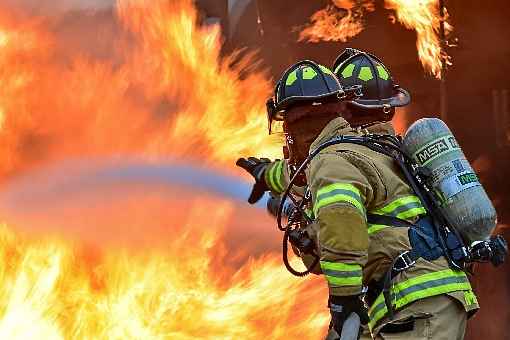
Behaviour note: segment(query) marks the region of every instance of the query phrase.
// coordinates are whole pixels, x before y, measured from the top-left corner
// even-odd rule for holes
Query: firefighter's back
[[[464,330],[466,319],[466,311],[475,311],[478,307],[476,298],[472,291],[468,280],[464,272],[452,270],[443,256],[431,261],[420,258],[406,270],[394,277],[391,282],[393,306],[396,312],[394,320],[407,321],[395,329],[386,325],[390,322],[386,305],[382,292],[383,282],[395,258],[411,249],[408,233],[410,228],[381,223],[366,223],[369,236],[368,258],[363,270],[363,283],[370,288],[367,295],[370,308],[370,326],[375,334],[386,331],[400,331],[412,328],[417,332],[428,332],[436,334],[435,338],[454,339],[463,337],[463,330],[461,335],[457,335],[460,329]],[[413,223],[427,214],[419,199],[414,193],[395,161],[390,157],[372,150],[365,146],[352,144],[339,144],[326,149],[324,155],[344,158],[360,171],[354,175],[344,173],[339,169],[339,180],[348,179],[352,181],[357,176],[365,177],[362,181],[368,182],[371,188],[366,196],[365,206],[367,214],[390,216]],[[392,133],[390,123],[372,125],[370,133]],[[362,131],[350,130],[348,135],[362,135]],[[406,339],[415,339],[411,333],[404,332]],[[435,333],[441,328],[442,335]],[[436,314],[441,320],[433,319]],[[343,128],[342,133],[348,131]]]

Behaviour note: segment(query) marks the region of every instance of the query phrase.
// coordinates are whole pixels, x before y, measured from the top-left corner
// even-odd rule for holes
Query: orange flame
[[[437,78],[441,78],[442,64],[444,59],[447,65],[451,65],[451,58],[442,48],[439,34],[441,18],[439,11],[438,0],[415,1],[405,0],[385,0],[385,8],[394,10],[398,21],[407,28],[415,30],[417,34],[417,43],[418,57],[425,70]],[[365,0],[356,6],[353,0],[333,0],[333,4],[313,14],[311,18],[311,24],[300,33],[299,41],[307,40],[311,42],[330,41],[338,41],[345,42],[362,32],[364,28],[362,20],[364,11],[374,11],[375,7],[373,0]],[[447,36],[454,29],[449,23],[445,21],[445,32]]]
[[[209,339],[228,338],[259,339],[264,337],[283,339],[289,336],[304,336],[308,339],[317,338],[328,321],[327,314],[320,310],[318,301],[324,300],[321,282],[292,279],[282,266],[279,257],[272,254],[248,261],[240,270],[226,265],[231,257],[238,256],[234,251],[227,251],[223,242],[225,235],[224,227],[235,211],[229,201],[196,200],[187,202],[191,208],[181,225],[172,227],[173,239],[167,236],[165,248],[140,248],[136,251],[121,250],[110,247],[97,248],[64,242],[46,237],[41,240],[34,237],[21,238],[4,227],[0,228],[0,261],[4,265],[0,277],[2,281],[2,316],[0,324],[0,337],[5,339],[26,338],[57,339],[109,339],[148,338],[183,339],[198,338]],[[151,199],[142,202],[151,205],[152,209],[142,214],[164,216],[166,203]],[[122,227],[129,231],[135,223],[129,222]],[[129,204],[123,205],[124,211],[133,211]],[[149,226],[148,233],[158,232]]]
[[[364,29],[362,19],[365,11],[369,12],[374,10],[373,4],[369,1],[365,0],[359,5],[355,5],[353,0],[333,0],[333,5],[329,5],[324,9],[320,10],[313,14],[310,20],[312,23],[300,32],[299,41],[307,41],[316,43],[322,41],[339,41],[344,42],[357,35]]]
[[[251,72],[241,79],[241,70],[254,69],[253,58],[244,58],[233,67],[229,67],[236,57],[220,58],[220,33],[218,27],[198,27],[196,13],[190,1],[180,0],[168,4],[164,1],[119,1],[118,15],[124,29],[112,44],[117,54],[109,60],[99,60],[74,51],[66,51],[66,42],[51,34],[44,26],[23,22],[11,28],[0,18],[0,30],[4,35],[0,58],[2,88],[0,106],[4,116],[1,149],[5,160],[0,166],[0,173],[4,175],[34,165],[34,161],[53,161],[68,157],[134,153],[155,157],[159,155],[192,155],[210,161],[230,162],[242,154],[263,154],[276,157],[280,152],[278,144],[267,136],[264,99],[271,91],[271,85],[264,72]]]
[[[439,79],[442,77],[442,65],[444,59],[448,65],[451,65],[451,60],[442,47],[442,44],[439,37],[441,18],[439,9],[438,0],[417,1],[397,0],[385,0],[385,8],[395,10],[397,20],[407,28],[415,30],[417,35],[417,47],[419,59],[426,70]],[[445,21],[445,34],[451,33],[453,27]]]
[[[106,37],[113,36],[110,54],[105,58],[75,49],[52,29],[53,19],[24,17],[0,8],[0,159],[0,177],[4,182],[19,175],[65,159],[133,155],[156,159],[168,156],[190,158],[221,167],[242,155],[261,154],[271,157],[279,155],[279,145],[267,136],[263,100],[271,91],[265,72],[242,72],[256,67],[252,58],[244,58],[233,67],[236,56],[220,58],[220,33],[218,27],[200,27],[197,23],[197,14],[190,0],[162,1],[119,0],[117,4],[118,32],[102,32]],[[200,200],[186,199],[186,203],[171,210],[164,204],[160,212],[151,213],[147,208],[156,205],[152,200],[136,199],[136,204],[122,207],[120,213],[148,212],[146,217],[113,226],[99,217],[115,213],[112,209],[93,211],[84,210],[77,218],[87,226],[122,234],[155,233],[154,239],[165,234],[166,247],[133,251],[107,245],[94,252],[79,241],[56,236],[26,235],[4,225],[0,231],[0,338],[93,339],[123,339],[127,338],[182,339],[201,338],[282,339],[290,337],[319,338],[328,322],[324,307],[324,283],[294,279],[282,267],[277,255],[271,253],[248,261],[239,269],[220,265],[223,259],[237,256],[235,251],[229,254],[223,245],[229,236],[223,230],[225,222],[235,216],[232,202],[204,198]],[[152,220],[166,222],[161,231],[148,228]],[[75,35],[71,40],[80,42],[81,36]]]

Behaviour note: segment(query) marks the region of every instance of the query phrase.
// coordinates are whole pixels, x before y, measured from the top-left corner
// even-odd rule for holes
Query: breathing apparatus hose
[[[309,274],[311,270],[300,272],[293,269],[288,260],[288,250],[289,232],[288,227],[282,227],[282,219],[284,203],[288,197],[291,199],[307,222],[312,222],[293,197],[290,192],[298,176],[318,153],[329,146],[345,143],[355,144],[364,146],[376,152],[381,153],[395,160],[408,182],[414,192],[420,200],[426,211],[430,213],[434,228],[436,232],[439,236],[443,234],[444,229],[451,225],[446,217],[441,211],[433,192],[430,191],[420,176],[416,175],[412,160],[402,148],[401,141],[399,138],[389,135],[368,135],[363,137],[353,136],[340,136],[332,139],[322,144],[310,153],[309,155],[294,173],[289,184],[283,194],[277,214],[277,222],[279,230],[284,231],[283,244],[283,260],[286,267],[293,275],[302,276]],[[454,268],[463,270],[463,265],[458,263],[451,258],[445,240],[441,237],[438,237],[440,245],[449,264]],[[453,232],[465,249],[462,238],[456,229],[449,227],[448,231]],[[319,257],[314,253],[315,259],[311,269],[318,263]]]
[[[277,223],[278,229],[284,232],[282,251],[284,265],[291,274],[301,277],[308,275],[311,271],[311,269],[306,270],[301,272],[294,269],[290,264],[288,258],[289,227],[284,227],[282,224],[283,211],[285,202],[287,198],[290,198],[300,212],[302,217],[306,219],[309,224],[313,222],[303,210],[302,208],[290,194],[292,188],[299,175],[317,154],[325,148],[340,143],[353,143],[363,145],[360,141],[359,137],[349,136],[341,136],[326,142],[313,151],[308,156],[294,173],[286,189],[282,195],[279,207],[277,213]],[[310,268],[313,268],[319,263],[319,256],[315,253],[311,256],[314,256],[314,260]]]
[[[315,258],[309,269],[302,271],[295,270],[291,265],[288,258],[289,226],[284,227],[282,224],[282,220],[285,201],[290,197],[296,208],[300,211],[300,215],[307,220],[307,224],[313,222],[303,209],[301,204],[298,203],[290,193],[293,186],[298,177],[299,173],[304,170],[309,163],[318,152],[310,154],[295,172],[292,177],[287,187],[281,197],[280,205],[279,205],[277,213],[277,223],[278,229],[284,232],[283,238],[282,253],[283,262],[287,270],[292,274],[299,277],[303,277],[311,273],[312,269],[319,263],[319,256],[314,253],[310,254]]]

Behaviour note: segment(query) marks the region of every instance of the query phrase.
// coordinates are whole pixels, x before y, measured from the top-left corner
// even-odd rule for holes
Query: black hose
[[[283,251],[282,256],[283,254],[283,261],[286,268],[290,273],[298,277],[303,277],[311,273],[311,270],[318,264],[319,260],[319,256],[316,254],[312,254],[310,255],[314,256],[314,260],[312,264],[309,269],[306,270],[301,272],[294,269],[291,265],[288,258],[288,253],[289,233],[288,228],[286,228],[284,232],[282,249]]]

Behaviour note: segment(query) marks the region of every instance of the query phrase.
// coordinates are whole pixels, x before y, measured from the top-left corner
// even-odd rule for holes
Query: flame
[[[221,40],[219,27],[201,27],[191,0],[118,0],[114,20],[120,27],[101,32],[101,39],[110,39],[107,57],[77,48],[72,43],[86,38],[75,34],[70,39],[56,33],[57,18],[33,17],[0,7],[0,135],[0,179],[5,182],[67,159],[134,155],[156,161],[169,155],[197,161],[228,170],[224,165],[243,155],[277,156],[280,150],[275,140],[267,136],[264,101],[271,91],[271,84],[264,71],[258,71],[253,57],[220,56]],[[26,230],[13,224],[0,227],[0,339],[44,338],[49,339],[153,339],[246,339],[302,337],[310,339],[319,338],[328,321],[324,306],[324,282],[292,278],[282,267],[278,255],[271,253],[244,262],[240,268],[222,265],[223,261],[238,256],[238,252],[224,248],[228,237],[224,227],[229,219],[243,220],[231,202],[213,198],[184,198],[184,203],[171,209],[164,203],[159,213],[152,213],[149,207],[156,205],[145,196],[130,197],[136,204],[122,207],[117,213],[128,214],[146,211],[148,216],[119,221],[107,219],[116,212],[108,205],[97,211],[82,209],[80,215],[71,218],[62,211],[59,202],[46,214],[60,214],[68,225],[77,220],[86,225],[86,234],[94,227],[112,234],[132,234],[135,240],[146,233],[165,240],[166,247],[132,249],[105,243],[91,248],[83,241],[62,236],[58,229],[47,232],[43,221],[33,220]],[[150,228],[154,221],[162,221],[164,225],[156,230]]]
[[[202,199],[194,201],[187,218],[173,230],[180,236],[168,240],[165,250],[144,249],[138,252],[122,250],[90,248],[46,237],[41,240],[34,237],[20,238],[4,226],[0,230],[2,273],[2,317],[0,323],[0,337],[7,339],[73,339],[92,338],[96,339],[157,338],[180,339],[202,338],[207,339],[228,338],[259,339],[263,337],[278,339],[301,335],[313,340],[328,321],[326,313],[311,312],[319,306],[306,300],[312,296],[321,297],[321,284],[290,279],[282,267],[278,256],[268,255],[249,261],[239,270],[224,265],[227,256],[236,256],[226,251],[222,243],[223,227],[231,216],[234,208],[230,202],[217,202]],[[211,213],[203,214],[204,206]]]
[[[442,47],[442,44],[439,37],[441,18],[439,9],[438,0],[415,1],[401,0],[385,0],[385,8],[394,10],[396,15],[397,20],[407,28],[415,30],[417,35],[417,40],[416,44],[418,52],[418,56],[424,68],[438,79],[442,77],[442,67],[443,59],[449,65],[451,65],[451,59]],[[454,29],[449,23],[445,22],[445,32],[447,35]]]
[[[363,0],[360,5],[355,5],[354,0],[333,0],[333,5],[329,5],[325,8],[314,13],[310,19],[311,23],[300,32],[299,41],[307,41],[316,43],[322,41],[338,41],[345,42],[357,35],[364,29],[362,19],[365,11],[370,12],[375,9],[372,3],[368,0]]]
[[[240,72],[258,67],[252,57],[243,58],[230,68],[237,56],[220,58],[221,39],[218,27],[198,27],[197,14],[190,1],[181,0],[168,3],[164,1],[118,1],[117,12],[122,31],[111,44],[114,56],[105,61],[70,49],[67,42],[51,33],[46,25],[23,21],[13,27],[0,23],[0,31],[4,32],[0,58],[2,91],[0,101],[0,107],[4,113],[4,135],[0,141],[2,153],[10,161],[0,164],[0,174],[6,175],[38,164],[73,157],[134,153],[152,157],[169,154],[194,157],[210,162],[230,162],[240,155],[252,154],[277,156],[281,153],[277,143],[267,135],[264,100],[271,92],[271,83],[264,72]],[[27,144],[40,150],[33,150]]]
[[[394,24],[397,20],[408,29],[415,30],[417,35],[417,44],[418,57],[425,70],[437,78],[441,78],[443,60],[448,65],[452,65],[450,56],[444,51],[439,37],[441,18],[439,10],[438,0],[423,0],[419,1],[409,0],[385,0],[385,8],[395,11],[396,19],[393,15],[389,17]],[[364,11],[375,11],[375,6],[373,0],[366,0],[356,3],[352,0],[333,0],[333,5],[329,5],[324,9],[318,11],[311,16],[310,23],[300,34],[299,41],[307,40],[311,42],[330,41],[338,41],[345,42],[362,32],[364,28],[362,20]],[[445,35],[451,34],[453,27],[445,20]],[[449,15],[445,14],[446,20]]]

